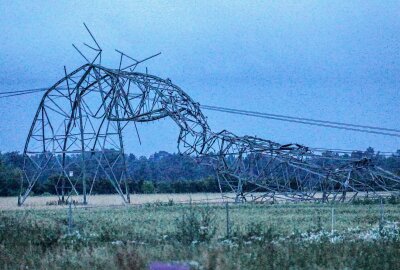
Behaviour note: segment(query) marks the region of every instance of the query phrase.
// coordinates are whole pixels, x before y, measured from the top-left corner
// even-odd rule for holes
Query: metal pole
[[[384,211],[383,200],[381,196],[380,201],[380,219],[379,226],[380,232],[382,231],[384,223]]]
[[[64,205],[65,199],[65,178],[66,177],[62,176],[62,183],[61,190],[62,188],[61,192],[62,194],[62,198],[61,200]]]
[[[127,167],[125,154],[123,141],[122,134],[122,130],[121,126],[120,121],[117,121],[118,134],[120,143],[120,153],[122,160],[124,180],[125,190],[126,197],[127,203],[130,203],[130,193],[128,183],[128,179],[127,181],[128,176],[128,172]],[[119,118],[118,110],[115,111],[117,111],[117,115]]]
[[[68,218],[68,234],[72,234],[73,219],[72,218],[72,202],[70,198],[69,203]]]
[[[18,206],[21,206],[22,205],[21,198],[23,190],[23,183],[24,179],[22,178],[24,177],[21,173],[20,184],[20,192],[18,196]]]
[[[331,231],[332,235],[334,231],[335,215],[334,217],[335,212],[333,207],[332,206],[331,215]]]
[[[83,190],[82,188],[83,196],[83,204],[85,205],[87,204],[86,183],[86,173],[85,154],[84,134],[84,132],[82,110],[81,98],[82,98],[80,93],[79,92],[79,88],[77,88],[77,92],[78,104],[79,122],[80,122],[79,126],[80,128],[81,150],[82,168],[81,166],[82,172],[82,184]]]
[[[227,201],[226,203],[226,230],[227,238],[230,238],[230,227],[229,212],[229,205]]]

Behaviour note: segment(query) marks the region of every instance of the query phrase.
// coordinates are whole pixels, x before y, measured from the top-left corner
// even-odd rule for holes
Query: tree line
[[[220,188],[217,181],[215,173],[212,167],[200,164],[194,159],[188,156],[177,154],[172,154],[164,151],[160,151],[148,157],[142,156],[138,157],[133,154],[125,155],[126,167],[126,172],[132,181],[128,182],[130,192],[137,193],[185,193],[208,192],[219,192]],[[18,195],[20,191],[21,175],[24,164],[24,159],[22,154],[18,152],[10,152],[0,153],[0,196],[14,196]],[[389,156],[382,155],[378,152],[375,152],[373,148],[369,147],[364,151],[354,151],[348,154],[340,154],[327,151],[322,154],[333,159],[324,159],[316,162],[325,162],[324,166],[330,165],[334,166],[344,164],[345,160],[352,158],[356,159],[367,158],[374,160],[374,163],[399,175],[400,175],[400,150]],[[49,170],[42,174],[32,191],[35,195],[44,194],[57,194],[57,181],[60,181],[60,177],[56,171]],[[97,174],[97,178],[93,192],[95,194],[106,194],[115,193],[115,189],[107,178],[105,172]],[[75,165],[70,168],[77,176],[80,172],[81,155],[77,154],[68,157],[68,162]],[[85,165],[89,175],[93,175],[98,165],[97,161]],[[118,159],[118,152],[110,150],[105,153],[110,162]],[[114,170],[117,177],[122,174],[122,167],[114,167]],[[82,187],[81,182],[77,181],[76,190],[81,193]],[[40,163],[40,155],[35,157]]]
[[[176,154],[172,154],[164,151],[160,151],[148,157],[142,156],[138,157],[132,154],[125,156],[127,173],[132,181],[128,181],[129,191],[135,193],[185,193],[208,192],[219,192],[220,190],[214,172],[210,166],[199,165],[192,157]],[[24,164],[24,159],[22,154],[18,152],[10,152],[0,153],[0,196],[17,196],[20,191],[21,175]],[[32,190],[33,194],[57,194],[56,183],[60,181],[59,173],[50,169],[43,173]],[[100,171],[96,180],[93,194],[106,194],[115,193],[115,189],[104,173]],[[80,154],[68,156],[68,162],[73,165],[68,169],[74,171],[74,175],[79,175],[81,158]],[[89,162],[86,166],[89,175],[94,175],[97,164]],[[118,152],[111,150],[105,153],[111,163]],[[117,176],[121,174],[122,167],[114,167],[114,171]],[[82,185],[80,181],[77,181],[76,188],[78,192],[82,192]],[[39,155],[33,158],[39,163],[41,157]]]

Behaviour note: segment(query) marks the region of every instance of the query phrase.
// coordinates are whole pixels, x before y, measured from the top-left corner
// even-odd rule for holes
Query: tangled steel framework
[[[211,130],[198,104],[170,80],[135,71],[137,65],[155,55],[140,61],[134,59],[120,51],[120,64],[118,69],[107,68],[100,64],[102,49],[87,28],[96,46],[85,45],[96,53],[94,60],[90,62],[85,55],[74,46],[88,62],[69,74],[65,71],[65,76],[45,92],[35,116],[24,147],[24,165],[20,195],[17,203],[22,206],[40,177],[47,171],[57,174],[56,189],[61,199],[74,193],[78,194],[76,184],[81,185],[85,205],[95,185],[96,179],[106,176],[126,204],[130,202],[128,184],[131,180],[127,172],[124,150],[123,133],[127,125],[155,121],[169,116],[179,127],[178,151],[183,154],[192,156],[213,167],[216,173],[221,192],[225,198],[230,198],[236,201],[289,199],[294,200],[349,200],[362,193],[368,193],[371,197],[398,191],[400,187],[400,177],[375,165],[371,159],[352,160],[335,167],[328,165],[323,161],[330,158],[299,144],[282,144],[251,136],[237,136],[226,130],[216,133]],[[80,165],[70,161],[70,155],[80,154],[81,160]],[[123,60],[132,62],[123,68]],[[70,171],[79,171],[79,175],[73,175]],[[109,149],[114,149],[112,156],[108,154]]]

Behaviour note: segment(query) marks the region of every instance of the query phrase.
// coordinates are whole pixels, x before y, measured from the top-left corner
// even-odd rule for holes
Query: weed
[[[176,220],[176,232],[175,236],[178,241],[187,244],[194,244],[200,242],[208,242],[212,239],[216,232],[216,228],[214,225],[214,220],[215,216],[212,212],[212,210],[209,206],[203,207],[194,207],[191,205],[188,210],[185,210],[181,217]]]

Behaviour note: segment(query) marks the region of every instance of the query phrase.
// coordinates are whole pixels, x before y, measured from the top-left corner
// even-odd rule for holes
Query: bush
[[[194,244],[198,242],[209,242],[214,236],[216,232],[216,228],[214,222],[215,217],[210,207],[199,207],[195,208],[191,205],[189,209],[185,211],[181,217],[176,220],[176,234],[175,236],[178,241],[185,244]]]

